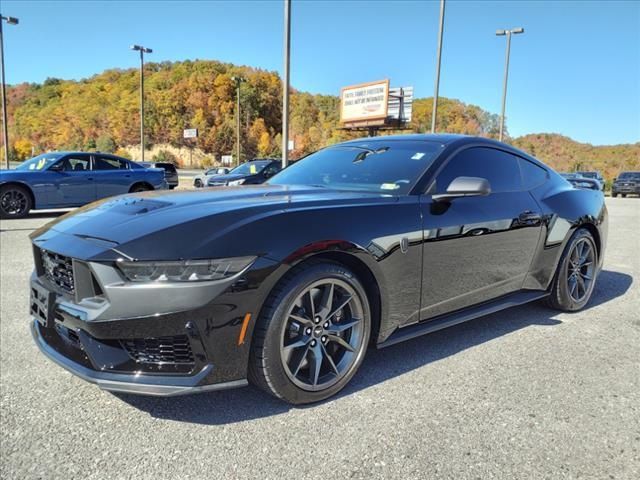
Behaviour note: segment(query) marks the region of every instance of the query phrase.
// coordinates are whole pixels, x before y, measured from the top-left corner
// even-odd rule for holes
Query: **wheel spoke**
[[[577,276],[577,280],[578,290],[577,288],[578,294],[578,299],[580,299],[584,296],[586,292],[586,288],[585,283],[582,277],[581,276]],[[579,292],[582,291],[582,293]]]
[[[351,352],[354,352],[354,348],[345,340],[341,337],[336,335],[328,335],[328,340],[332,342],[336,343],[345,349]]]
[[[349,321],[344,323],[335,323],[330,325],[327,331],[332,334],[337,334],[345,331],[353,327],[359,323],[360,319],[358,318],[353,318]]]
[[[315,347],[311,348],[312,358],[310,361],[309,378],[313,386],[317,385],[320,374],[322,364],[323,356],[321,345],[319,342]]]
[[[569,283],[570,295],[574,298],[576,297],[574,296],[577,286],[577,282],[575,278],[576,277],[571,276],[568,283]]]
[[[326,319],[328,320],[332,317],[339,311],[343,309],[346,305],[350,303],[353,297],[352,296],[348,296],[348,298],[340,304],[341,305],[328,315]]]
[[[306,336],[301,336],[301,337],[289,344],[284,346],[283,349],[286,354],[292,350],[293,349],[299,348],[305,346],[309,343],[310,339],[310,337]]]
[[[292,371],[293,377],[297,376],[298,373],[306,358],[310,348],[308,345],[305,349],[301,349],[293,353],[292,357],[297,357],[292,359],[290,367],[296,366]]]
[[[325,346],[321,345],[324,355],[324,356],[327,360],[331,368],[337,376],[338,374],[339,376],[339,371],[334,362],[332,357],[331,356],[327,351]]]
[[[327,315],[327,313],[331,311],[333,303],[334,291],[334,284],[333,283],[324,286],[322,290],[322,296],[320,300],[320,308],[318,313],[321,315]]]
[[[289,317],[300,323],[304,325],[310,326],[314,325],[313,324],[312,320],[301,316],[296,314],[291,313],[290,315],[289,313]]]
[[[309,308],[311,313],[311,318],[315,318],[316,314],[316,313],[313,296],[312,294],[312,290],[309,290],[307,297],[308,297]]]

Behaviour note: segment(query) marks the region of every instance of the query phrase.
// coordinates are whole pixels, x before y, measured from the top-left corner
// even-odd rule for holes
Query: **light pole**
[[[438,47],[436,71],[436,76],[434,89],[433,108],[432,115],[431,134],[435,133],[436,127],[437,104],[438,102],[441,59],[442,45],[444,21],[445,7],[445,0],[441,0],[440,5],[439,33],[438,40]]]
[[[241,153],[240,138],[241,123],[240,118],[240,87],[241,83],[246,81],[246,79],[240,76],[233,76],[232,79],[236,84],[236,158],[236,165],[240,165],[240,151]]]
[[[139,51],[140,53],[140,130],[141,152],[141,161],[144,162],[144,153],[145,149],[144,130],[144,77],[143,73],[144,61],[144,53],[152,53],[154,50],[138,45],[132,45],[130,50]]]
[[[8,127],[8,121],[6,101],[6,87],[5,72],[4,59],[3,36],[2,24],[6,21],[10,25],[16,25],[19,23],[19,19],[14,17],[7,17],[0,15],[0,56],[1,82],[2,104],[3,126],[4,153],[5,155],[6,168],[10,169],[9,156]]]
[[[282,120],[282,168],[286,167],[288,163],[289,126],[289,98],[290,76],[290,45],[291,23],[291,0],[284,0],[284,60],[283,97]]]
[[[519,34],[524,33],[524,28],[520,27],[509,30],[496,30],[496,36],[505,36],[506,34],[507,40],[505,62],[502,105],[501,112],[499,134],[499,141],[503,141],[503,135],[505,119],[506,98],[507,92],[508,72],[509,66],[510,50],[511,38],[512,34]]]

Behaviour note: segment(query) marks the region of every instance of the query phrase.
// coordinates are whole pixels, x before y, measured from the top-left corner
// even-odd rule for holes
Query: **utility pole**
[[[6,88],[5,71],[4,58],[3,35],[3,21],[10,25],[16,25],[19,23],[19,19],[14,17],[5,17],[0,14],[0,67],[2,102],[3,130],[4,152],[6,165],[6,169],[10,169],[9,150],[8,127],[8,120],[6,100]]]
[[[288,164],[289,124],[289,100],[290,78],[290,45],[291,23],[291,0],[284,0],[284,67],[283,90],[282,125],[282,168],[286,168]]]
[[[436,74],[434,90],[433,107],[431,129],[431,133],[434,134],[436,130],[436,125],[437,107],[439,92],[440,71],[441,65],[441,59],[443,34],[445,7],[445,0],[441,0],[440,5],[439,33],[438,40],[438,46],[436,70]]]
[[[524,33],[524,28],[519,27],[508,30],[496,30],[496,36],[505,36],[506,34],[507,39],[505,59],[505,65],[503,85],[503,92],[499,131],[499,141],[503,141],[503,137],[505,118],[507,88],[510,53],[511,35]]]
[[[233,76],[232,79],[236,84],[236,148],[236,166],[240,164],[241,145],[240,142],[241,131],[240,92],[240,87],[241,83],[246,81],[243,77],[239,76]]]
[[[130,50],[139,51],[140,53],[140,130],[141,152],[141,161],[144,162],[145,143],[144,130],[144,75],[143,71],[144,65],[144,53],[152,53],[154,50],[138,45],[132,45]]]

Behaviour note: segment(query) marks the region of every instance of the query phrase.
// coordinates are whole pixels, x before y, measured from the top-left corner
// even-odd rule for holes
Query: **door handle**
[[[542,217],[539,213],[527,210],[521,213],[518,218],[520,222],[521,223],[525,223],[529,224],[534,223],[541,221]]]

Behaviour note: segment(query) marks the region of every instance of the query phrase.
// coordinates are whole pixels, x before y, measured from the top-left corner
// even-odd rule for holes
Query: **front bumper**
[[[62,290],[44,274],[36,247],[36,269],[30,281],[31,296],[30,313],[33,318],[31,330],[35,343],[44,354],[56,363],[74,374],[107,390],[157,396],[171,396],[245,386],[253,323],[267,290],[264,280],[274,268],[273,262],[260,260],[244,273],[225,282],[200,282],[193,284],[144,286],[131,284],[114,278],[114,268],[101,263],[73,260],[75,295]],[[94,298],[96,288],[102,293]]]
[[[102,389],[115,392],[137,394],[152,396],[173,396],[242,387],[248,384],[247,380],[243,379],[213,384],[202,384],[208,376],[212,373],[213,365],[207,365],[196,374],[192,376],[184,377],[169,376],[114,373],[95,370],[81,364],[66,356],[46,342],[41,331],[42,327],[37,320],[33,320],[31,327],[31,332],[35,342],[42,353],[55,363],[84,380],[96,384]]]

